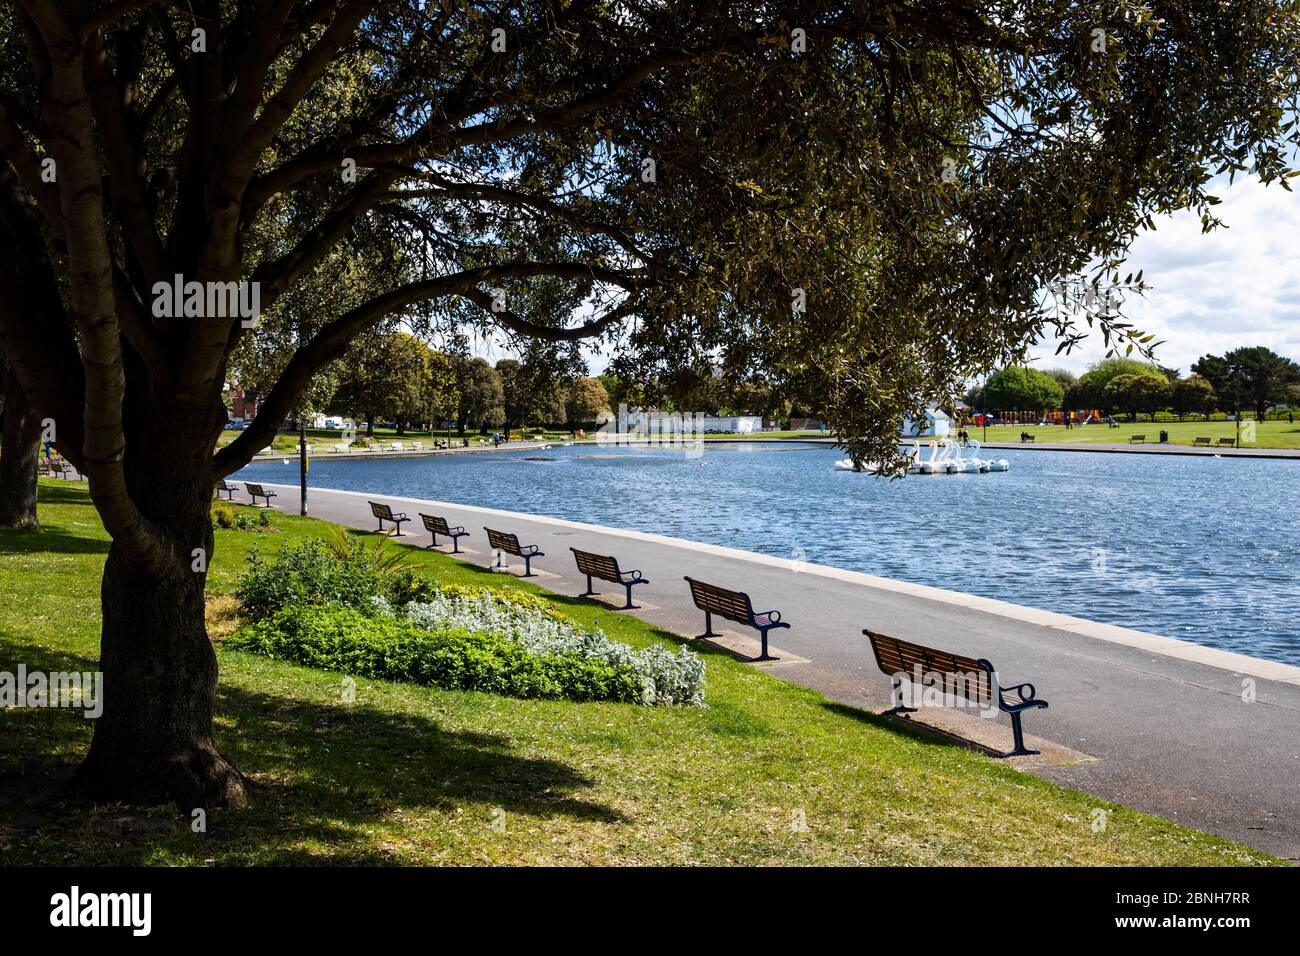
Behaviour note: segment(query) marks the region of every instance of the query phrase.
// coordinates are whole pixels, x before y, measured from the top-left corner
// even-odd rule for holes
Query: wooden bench
[[[237,490],[237,486],[223,479],[219,479],[216,488],[216,496],[219,500],[224,492],[227,496],[227,500],[233,501],[233,495]]]
[[[449,526],[445,518],[421,513],[419,514],[424,526],[432,535],[432,543],[427,547],[432,548],[437,546],[437,536],[441,534],[452,539],[453,543],[453,553],[459,553],[458,538],[468,535],[463,526]]]
[[[257,498],[263,498],[267,501],[265,507],[269,508],[271,505],[270,499],[278,495],[272,491],[268,492],[260,484],[250,483],[245,483],[246,490],[250,494],[251,504],[257,505]]]
[[[490,567],[504,568],[503,555],[508,553],[523,558],[526,564],[526,571],[524,577],[536,576],[531,572],[531,560],[536,557],[541,557],[546,555],[540,551],[537,545],[521,546],[516,535],[512,533],[503,532],[484,527],[488,537],[490,546],[494,553],[494,562]]]
[[[1235,447],[1235,438],[1219,438],[1217,442],[1217,447]]]
[[[1130,444],[1139,443],[1145,443],[1147,437],[1143,434],[1138,434],[1134,435],[1131,435],[1129,441]]]
[[[632,589],[635,584],[649,583],[648,579],[642,577],[640,571],[621,572],[616,557],[587,552],[571,547],[580,573],[586,575],[588,589],[579,596],[586,597],[598,595],[593,589],[593,576],[625,587],[627,592],[626,603],[620,609],[635,609],[640,607],[632,603]]]
[[[1196,437],[1193,442],[1193,446],[1202,446],[1209,447],[1212,443],[1212,438],[1208,437]]]
[[[941,680],[945,695],[960,696],[980,707],[988,707],[995,703],[999,710],[1011,716],[1015,749],[997,756],[1004,757],[1040,754],[1025,747],[1020,716],[1024,710],[1049,707],[1047,702],[1037,698],[1034,686],[1028,683],[1004,687],[999,684],[996,671],[988,660],[967,657],[909,642],[864,629],[863,634],[869,637],[879,669],[893,679],[893,706],[888,713],[913,712],[917,709],[903,706],[902,681],[934,687]]]
[[[1036,436],[1022,431],[1020,438],[1021,443],[1031,443],[1035,442]]]
[[[401,524],[409,520],[405,513],[394,513],[391,508],[386,504],[370,501],[369,503],[372,513],[379,520],[378,533],[384,533],[384,522],[388,521],[396,526],[395,536],[402,536]]]
[[[712,631],[712,615],[717,614],[724,618],[759,630],[761,635],[762,653],[756,660],[763,661],[780,659],[768,654],[768,632],[775,628],[790,628],[789,624],[781,621],[781,614],[775,610],[758,613],[754,612],[750,598],[746,593],[727,589],[693,579],[686,575],[685,580],[689,583],[694,602],[698,608],[706,612],[706,631],[696,639],[720,636]]]

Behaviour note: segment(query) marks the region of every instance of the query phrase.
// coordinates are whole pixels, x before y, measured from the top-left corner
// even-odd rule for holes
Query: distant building
[[[697,421],[698,426],[705,432],[746,434],[757,433],[763,431],[763,420],[761,416],[742,416],[720,417],[705,416]]]
[[[246,392],[243,388],[231,386],[228,390],[228,400],[232,418],[236,420],[250,421],[257,416],[257,398],[254,394]]]
[[[926,437],[943,438],[949,436],[952,422],[949,416],[940,409],[936,408],[927,409],[922,420],[914,422],[909,418],[904,418],[902,432],[903,437]]]

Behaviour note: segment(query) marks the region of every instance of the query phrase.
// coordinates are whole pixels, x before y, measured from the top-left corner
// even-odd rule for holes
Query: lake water
[[[709,446],[702,456],[690,457],[680,449],[582,446],[403,459],[313,460],[309,478],[313,486],[439,500],[539,514],[681,537],[945,588],[1116,624],[1265,658],[1300,663],[1300,461],[1034,451],[991,451],[1011,461],[1009,473],[911,476],[893,482],[831,468],[843,453],[824,445],[739,443]],[[296,482],[298,461],[250,464],[238,479]]]

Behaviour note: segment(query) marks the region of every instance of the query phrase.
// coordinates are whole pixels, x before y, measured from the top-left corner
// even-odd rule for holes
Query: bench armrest
[[[777,624],[781,623],[781,615],[779,611],[773,610],[755,614],[754,617],[756,620],[760,618],[766,618],[768,624]]]
[[[1005,693],[1015,691],[1023,702],[1029,702],[1036,699],[1036,689],[1032,683],[1026,682],[1021,684],[1002,687],[998,689]],[[1026,688],[1029,690],[1026,695]]]
[[[409,519],[406,513],[394,513],[394,521],[408,521]]]
[[[539,547],[535,544],[531,545],[521,546],[521,553],[531,555],[540,554]]]
[[[624,579],[624,583],[635,583],[646,580],[642,578],[640,569],[636,569],[629,572],[620,572],[620,577]]]
[[[457,526],[455,527],[449,527],[448,530],[449,534],[456,535],[464,534],[466,529],[462,526]]]

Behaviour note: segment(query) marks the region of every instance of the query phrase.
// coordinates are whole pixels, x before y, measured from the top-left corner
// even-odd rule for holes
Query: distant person
[[[1288,412],[1288,420],[1289,424],[1294,424],[1295,419],[1294,412]]]

